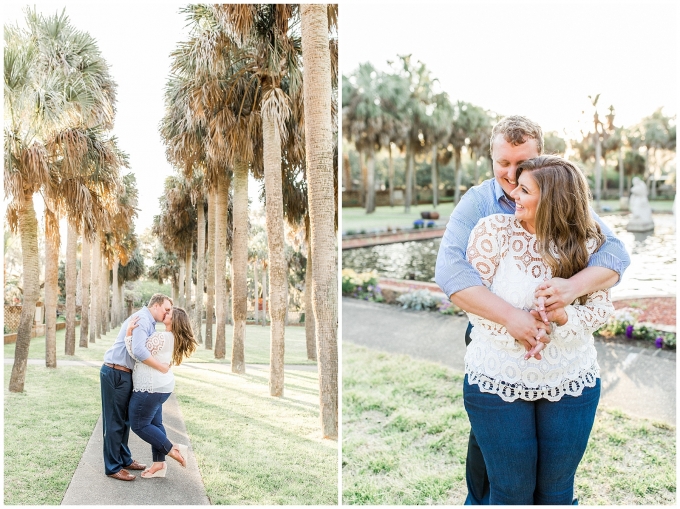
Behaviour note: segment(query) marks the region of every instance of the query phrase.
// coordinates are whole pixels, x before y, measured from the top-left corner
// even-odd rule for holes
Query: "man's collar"
[[[146,306],[144,306],[144,309],[148,314],[151,319],[154,323],[158,323],[157,322],[151,313],[148,307]]]
[[[494,193],[496,201],[499,202],[503,199],[514,206],[514,201],[509,199],[506,195],[504,191],[498,182],[495,177],[493,179],[492,177],[493,183]]]

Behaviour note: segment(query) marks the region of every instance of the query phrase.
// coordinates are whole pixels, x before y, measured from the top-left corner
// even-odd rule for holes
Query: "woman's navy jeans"
[[[129,410],[130,428],[142,439],[152,446],[153,462],[160,462],[165,461],[165,456],[172,448],[172,444],[167,438],[166,432],[162,422],[162,404],[170,397],[171,393],[163,393],[133,392],[129,404]]]
[[[518,399],[512,402],[503,401],[498,395],[480,392],[478,385],[469,385],[467,375],[464,381],[464,402],[472,428],[483,454],[487,469],[490,486],[490,505],[522,504],[527,505],[571,505],[573,500],[574,478],[577,467],[585,451],[594,420],[600,394],[600,378],[593,388],[586,387],[580,396],[576,397],[566,395],[554,402],[544,399],[531,402]]]

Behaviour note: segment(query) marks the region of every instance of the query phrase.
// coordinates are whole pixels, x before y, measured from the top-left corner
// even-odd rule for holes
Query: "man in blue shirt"
[[[167,314],[172,308],[172,299],[162,294],[155,294],[151,298],[147,306],[132,315],[123,324],[119,334],[114,343],[106,352],[100,373],[103,431],[103,452],[106,475],[119,480],[130,481],[136,478],[127,470],[143,470],[147,466],[133,460],[128,446],[129,429],[128,406],[132,391],[132,372],[135,362],[130,356],[125,345],[125,338],[129,320],[134,317],[140,317],[132,336],[132,350],[137,359],[165,374],[171,367],[154,359],[146,347],[146,339],[155,332],[156,322],[162,322]]]
[[[519,163],[543,154],[543,136],[541,128],[534,122],[522,116],[509,116],[497,123],[492,130],[490,146],[494,177],[467,191],[451,215],[439,249],[435,272],[435,280],[453,303],[462,309],[505,326],[510,334],[529,351],[535,344],[540,330],[547,328],[537,315],[513,307],[484,286],[478,273],[465,258],[470,232],[481,218],[497,213],[515,214],[515,204],[510,195],[517,185],[516,170]],[[547,311],[568,305],[580,296],[615,286],[631,261],[623,244],[591,209],[594,218],[599,223],[606,240],[599,250],[591,256],[588,267],[568,279],[554,278],[541,284],[536,291],[535,298],[543,297]],[[467,505],[488,503],[489,490],[484,459],[471,430],[466,465],[466,479],[468,488]],[[472,325],[468,324],[465,341],[469,345]]]

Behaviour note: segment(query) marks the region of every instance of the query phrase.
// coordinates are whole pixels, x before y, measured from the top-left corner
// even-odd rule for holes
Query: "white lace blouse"
[[[174,389],[174,375],[171,369],[165,374],[135,359],[131,352],[131,335],[125,338],[128,353],[136,360],[132,375],[133,383],[133,391],[140,392],[163,393],[171,393]],[[174,337],[172,332],[162,331],[157,331],[147,338],[146,347],[154,358],[160,362],[170,364],[172,360],[172,356],[174,345]]]
[[[470,384],[477,384],[482,392],[497,393],[505,402],[520,399],[531,401],[543,398],[556,402],[565,394],[579,396],[584,387],[593,387],[599,377],[599,367],[592,333],[605,323],[614,310],[608,290],[591,293],[583,306],[577,303],[565,307],[568,318],[566,325],[551,324],[550,342],[541,353],[542,359],[524,360],[525,348],[510,336],[504,326],[470,313],[469,318],[474,327],[465,357],[465,370]],[[536,236],[527,232],[513,214],[496,214],[480,220],[471,232],[467,249],[467,258],[480,274],[485,287],[517,308],[528,310],[533,307],[533,294],[538,284],[553,276],[538,252]],[[590,239],[587,244],[590,255],[595,251],[596,239]]]

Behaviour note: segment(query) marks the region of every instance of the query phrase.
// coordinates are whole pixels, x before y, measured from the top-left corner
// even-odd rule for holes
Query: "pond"
[[[654,214],[655,230],[649,233],[633,233],[625,231],[628,216],[616,215],[603,216],[603,220],[624,243],[631,257],[631,264],[625,273],[622,282],[613,289],[614,296],[676,295],[676,258],[675,217],[671,214]],[[434,239],[425,241],[416,241],[354,249],[343,251],[342,262],[344,268],[351,268],[359,272],[369,271],[375,269],[381,276],[402,279],[411,279],[421,281],[433,281],[436,259],[441,239]]]

